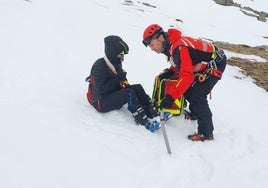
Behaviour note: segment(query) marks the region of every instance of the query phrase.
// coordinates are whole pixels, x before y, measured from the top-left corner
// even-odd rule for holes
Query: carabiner
[[[200,82],[204,82],[206,79],[206,75],[204,74],[200,74],[198,78],[199,83]]]

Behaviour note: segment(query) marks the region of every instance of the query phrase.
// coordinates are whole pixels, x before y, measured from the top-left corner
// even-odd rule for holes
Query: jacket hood
[[[109,60],[110,60],[112,64],[116,64],[121,63],[121,59],[116,56],[122,52],[124,52],[124,54],[127,54],[129,50],[129,48],[126,42],[123,41],[121,37],[115,35],[111,35],[104,38],[105,50],[105,54]]]

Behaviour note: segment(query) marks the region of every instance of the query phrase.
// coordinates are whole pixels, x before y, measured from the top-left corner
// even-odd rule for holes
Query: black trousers
[[[207,96],[213,88],[217,82],[218,82],[219,78],[212,76],[211,76],[203,82],[200,82],[196,81],[184,94],[184,96],[189,103],[189,108],[193,114],[197,117],[198,129],[198,134],[202,134],[205,136],[209,136],[213,135],[214,126],[213,124],[212,117],[212,113],[209,106],[207,98]],[[224,57],[221,62],[217,62],[217,68],[223,72],[224,72],[226,65],[226,57]]]
[[[134,84],[127,88],[121,89],[106,96],[97,102],[92,105],[99,111],[102,112],[108,112],[116,109],[120,109],[123,105],[128,104],[128,109],[131,113],[135,112],[138,106],[148,106],[150,103],[150,98],[146,93],[144,89],[141,84]]]
[[[184,95],[186,99],[189,103],[189,108],[193,114],[197,117],[198,127],[198,134],[202,134],[205,136],[209,136],[213,134],[214,126],[213,127],[212,117],[212,113],[209,107],[208,103],[207,96],[210,92],[219,79],[211,76],[210,78],[203,82],[197,82],[190,88],[186,91]]]

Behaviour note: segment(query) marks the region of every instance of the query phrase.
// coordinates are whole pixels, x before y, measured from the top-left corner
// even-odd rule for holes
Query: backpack
[[[177,81],[175,78],[169,79],[165,78],[161,80],[158,75],[155,78],[152,97],[152,102],[156,108],[159,113],[160,111],[160,103],[161,101],[165,96],[167,92],[167,88],[170,87],[171,83]],[[178,99],[176,99],[171,108],[164,108],[163,111],[171,113],[173,115],[180,115],[184,107],[184,96],[183,96]]]
[[[87,82],[89,82],[88,88],[87,97],[89,103],[92,104],[92,92],[93,78],[92,76],[88,76],[85,80]]]

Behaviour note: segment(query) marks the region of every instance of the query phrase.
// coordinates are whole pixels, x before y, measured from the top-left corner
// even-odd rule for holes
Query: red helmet
[[[143,34],[143,42],[142,40],[143,44],[147,47],[150,43],[151,39],[157,34],[158,34],[158,37],[162,32],[163,34],[163,30],[162,27],[161,27],[157,24],[153,24],[149,26],[145,29],[145,30]]]

